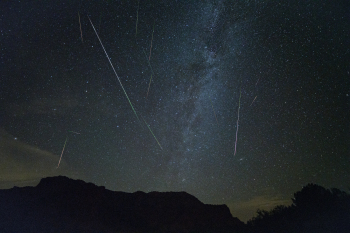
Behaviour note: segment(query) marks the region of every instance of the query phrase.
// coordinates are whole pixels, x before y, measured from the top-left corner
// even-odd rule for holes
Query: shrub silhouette
[[[315,184],[309,184],[302,189],[302,190],[295,193],[294,196],[292,205],[287,207],[285,206],[277,206],[272,211],[257,210],[257,216],[250,220],[247,224],[251,231],[256,232],[350,232],[350,195],[336,188],[329,190]]]

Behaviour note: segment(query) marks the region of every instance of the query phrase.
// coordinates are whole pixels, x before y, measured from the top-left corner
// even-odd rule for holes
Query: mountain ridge
[[[42,178],[40,182],[36,187],[13,188],[6,190],[0,190],[0,224],[0,231],[9,232],[19,231],[24,232],[60,232],[64,231],[73,232],[214,232],[235,232],[245,226],[238,218],[233,218],[227,205],[212,205],[204,204],[195,197],[185,192],[153,192],[145,193],[140,191],[129,193],[108,190],[104,186],[100,186],[80,180],[74,180],[64,176]]]

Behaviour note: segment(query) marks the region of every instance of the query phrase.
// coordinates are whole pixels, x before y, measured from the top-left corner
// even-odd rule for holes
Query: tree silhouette
[[[315,184],[309,184],[302,189],[302,190],[295,193],[294,196],[292,205],[288,207],[284,206],[276,206],[272,211],[258,210],[257,212],[257,216],[248,222],[248,226],[252,232],[350,232],[350,195],[338,189],[334,188],[330,190]]]

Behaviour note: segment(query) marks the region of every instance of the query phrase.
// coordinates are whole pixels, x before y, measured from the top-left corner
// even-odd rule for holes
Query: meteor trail
[[[152,78],[152,74],[151,73],[151,78],[150,79],[147,93],[146,98],[147,99],[149,91]]]
[[[241,87],[240,89],[240,94],[239,101],[238,114],[237,125],[236,136],[235,147],[234,156],[236,154],[237,140],[238,133],[239,121],[239,113],[240,107],[241,93]]]
[[[81,27],[80,15],[78,11],[79,22],[80,26],[81,38],[83,44],[82,28]]]
[[[136,25],[136,29],[135,38],[137,35],[137,31],[138,17],[139,6],[139,2],[138,0],[138,4],[137,15]]]
[[[67,136],[65,141],[63,149],[61,153],[60,159],[59,160],[58,165],[56,169],[59,168],[60,163],[62,158],[63,153],[68,139],[68,136]]]
[[[143,50],[144,54],[145,54],[146,58],[151,70],[151,77],[149,83],[147,94],[146,99],[147,99],[150,87],[152,79],[152,75],[154,75],[154,73],[151,65],[149,60],[147,59],[147,55],[145,51],[146,50]]]
[[[147,123],[142,116],[141,116],[147,126],[154,137],[161,149],[163,150],[163,149],[159,142],[155,136]]]
[[[150,51],[149,60],[150,62],[151,54],[152,47],[153,39],[154,29],[155,23],[155,19],[154,22],[152,34],[151,44]]]
[[[80,133],[73,131],[67,131],[75,134],[80,134]]]
[[[257,95],[252,102],[250,106],[252,105],[257,97]]]
[[[143,51],[145,55],[151,70],[151,71],[154,76],[154,73],[151,65],[149,60],[147,59],[147,55],[144,49]]]
[[[116,72],[114,67],[105,49],[99,36],[98,35],[98,34],[91,20],[88,15],[88,17],[90,22],[100,43],[111,66],[119,82],[124,93],[125,94],[128,101],[131,107],[140,123],[141,125],[141,122],[131,102],[121,82],[119,77]]]

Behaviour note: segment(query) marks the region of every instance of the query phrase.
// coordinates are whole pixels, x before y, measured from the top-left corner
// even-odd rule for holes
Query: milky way
[[[109,189],[131,192],[138,191],[187,191],[206,203],[226,203],[233,213],[245,220],[253,215],[256,209],[289,202],[293,193],[308,183],[316,183],[324,186],[345,189],[350,185],[349,130],[349,66],[348,62],[349,32],[348,3],[344,1],[336,4],[325,1],[289,1],[285,2],[269,1],[71,1],[15,2],[3,1],[0,6],[3,21],[1,47],[0,86],[1,96],[0,127],[7,140],[16,140],[11,145],[22,149],[0,148],[0,156],[15,168],[27,163],[15,153],[25,154],[24,148],[30,148],[30,156],[36,147],[39,155],[49,157],[43,164],[24,169],[31,180],[65,171],[67,175],[105,186]],[[6,185],[25,181],[26,174],[14,176],[13,172],[6,174]],[[115,74],[90,23],[90,18],[120,79]],[[65,141],[69,135],[60,166],[56,169]],[[56,156],[58,161],[52,162],[52,169],[42,169]]]

